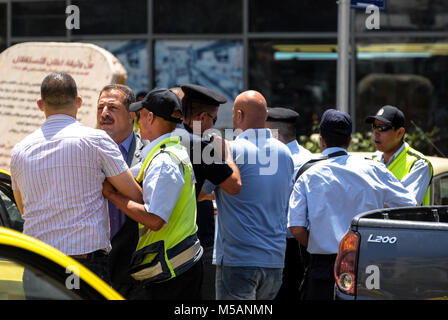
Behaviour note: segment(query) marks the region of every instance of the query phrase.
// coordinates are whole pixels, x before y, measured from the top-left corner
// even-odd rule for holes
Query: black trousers
[[[309,254],[303,246],[301,246],[295,238],[287,238],[286,244],[285,261],[285,266],[283,270],[282,285],[275,299],[276,300],[300,300],[300,294],[299,289],[304,277],[305,267],[308,263],[309,258]]]
[[[308,269],[306,273],[306,277],[305,300],[334,300],[334,286],[335,282],[334,277],[334,266],[337,255],[335,254],[324,255],[316,254],[310,254],[310,261]]]
[[[157,283],[150,283],[144,286],[144,300],[201,300],[201,291],[203,272],[203,262],[201,257],[192,267],[182,274],[169,280]]]

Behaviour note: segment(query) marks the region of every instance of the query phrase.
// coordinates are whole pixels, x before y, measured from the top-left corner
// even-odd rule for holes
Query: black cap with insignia
[[[184,93],[183,99],[188,99],[192,102],[208,105],[214,106],[218,106],[227,102],[227,99],[221,94],[212,90],[199,85],[191,84],[181,85],[181,88]]]
[[[272,108],[268,108],[268,113],[266,121],[275,122],[287,122],[294,123],[298,119],[300,115],[295,111],[291,109],[282,107],[276,107]]]
[[[182,122],[181,102],[178,96],[170,90],[165,88],[157,88],[150,91],[143,99],[143,100],[132,103],[129,107],[129,111],[133,112],[140,111],[143,107],[154,113],[154,115],[158,116],[168,121],[178,123]]]

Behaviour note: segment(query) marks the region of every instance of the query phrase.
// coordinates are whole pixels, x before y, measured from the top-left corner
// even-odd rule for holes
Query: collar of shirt
[[[126,160],[127,156],[128,153],[134,136],[134,132],[132,130],[130,134],[122,143],[118,144],[125,149],[125,154],[123,154],[124,159]],[[121,151],[121,148],[120,149]]]
[[[175,127],[177,128],[181,128],[186,130],[187,132],[192,133],[193,133],[193,129],[188,126],[187,124],[183,123],[179,124]]]
[[[261,138],[268,139],[272,137],[272,133],[270,129],[266,128],[261,128],[257,129],[248,129],[244,131],[236,137],[236,140],[241,139],[245,139],[251,141],[257,140],[257,138]]]
[[[172,132],[168,133],[167,133],[157,138],[146,145],[143,149],[141,153],[142,155],[142,159],[146,159],[147,156],[154,147],[160,142],[165,139],[170,137],[172,134]]]
[[[70,116],[66,114],[56,114],[49,116],[44,123],[44,125],[53,124],[51,123],[60,122],[77,122],[77,120],[71,116]]]
[[[300,148],[298,143],[297,140],[294,140],[290,142],[286,144],[286,145],[293,154],[295,153],[299,153],[300,152]]]
[[[381,162],[385,164],[387,168],[388,167],[389,167],[392,162],[397,158],[399,154],[401,154],[406,147],[406,142],[403,142],[401,146],[393,155],[389,160],[390,161],[386,164],[384,161],[384,155],[385,154],[381,153]]]
[[[347,152],[347,150],[343,148],[339,147],[331,147],[329,148],[328,148],[324,150],[323,150],[321,154],[324,155],[328,155],[336,152],[341,151]]]

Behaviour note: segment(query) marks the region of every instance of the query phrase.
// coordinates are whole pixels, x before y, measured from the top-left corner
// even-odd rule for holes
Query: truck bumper
[[[334,300],[346,300],[350,301],[351,300],[355,300],[355,297],[350,295],[348,295],[342,292],[338,289],[337,285],[335,285],[334,288]]]

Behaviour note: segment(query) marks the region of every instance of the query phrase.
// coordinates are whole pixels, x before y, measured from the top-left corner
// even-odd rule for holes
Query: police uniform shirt
[[[348,229],[351,221],[354,216],[365,211],[383,208],[385,203],[390,207],[415,206],[416,202],[413,196],[393,175],[383,164],[357,156],[344,155],[330,158],[319,162],[303,173],[296,182],[290,198],[288,218],[288,227],[295,226],[301,226],[309,229],[308,251],[312,254],[337,254],[340,241]],[[326,155],[346,149],[339,148],[328,148],[321,153]]]
[[[286,144],[292,155],[294,163],[294,178],[302,165],[312,158],[312,153],[307,149],[301,146],[297,141],[298,140],[294,140]]]
[[[173,157],[168,152],[163,152],[156,156],[146,170],[142,184],[143,190],[143,198],[145,210],[160,217],[167,223],[178,200],[185,181],[183,169]],[[170,137],[172,133],[167,133],[152,141],[142,150],[142,159],[146,159],[146,157],[157,144],[162,140]],[[134,176],[137,177],[143,164],[144,160],[130,169]]]
[[[429,164],[423,159],[417,159],[407,175],[400,180],[404,187],[408,189],[414,196],[416,198],[417,202],[421,204],[426,193],[431,178]],[[390,158],[388,164],[384,163],[384,158],[383,153],[379,151],[375,152],[375,156],[383,163],[388,167],[392,164],[395,159],[403,152],[406,147],[406,143],[403,143],[401,147],[394,153],[394,155]]]

